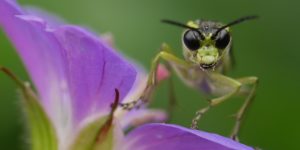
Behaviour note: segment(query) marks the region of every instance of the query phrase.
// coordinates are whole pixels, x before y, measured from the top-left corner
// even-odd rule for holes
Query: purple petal
[[[120,123],[123,129],[125,129],[129,127],[134,127],[147,123],[152,122],[159,122],[159,123],[163,122],[167,120],[167,115],[165,111],[157,109],[152,109],[143,108],[139,109],[136,109],[132,110],[125,115],[123,116],[125,117],[120,118]]]
[[[252,148],[234,141],[228,138],[219,135],[201,131],[189,129],[175,125],[161,124],[148,124],[140,127],[136,129],[129,133],[127,137],[123,141],[121,146],[120,144],[121,150],[255,150]]]
[[[24,16],[21,10],[14,1],[0,0],[0,24],[11,40],[17,51],[23,60],[26,67],[34,83],[41,98],[43,104],[46,108],[49,114],[53,114],[51,112],[53,105],[52,105],[56,99],[64,99],[61,97],[67,97],[63,92],[61,84],[66,82],[65,79],[63,64],[62,50],[54,35],[46,31],[46,25],[44,21],[33,16]]]
[[[51,27],[57,27],[66,23],[64,21],[62,18],[60,18],[54,14],[48,12],[39,8],[31,6],[28,6],[24,8],[26,12],[26,14],[30,14],[44,19],[45,20],[47,20],[47,25]]]
[[[114,101],[115,87],[120,91],[121,101],[130,89],[134,81],[136,73],[135,69],[118,55],[109,47],[103,42],[96,37],[84,30],[73,26],[64,26],[56,28],[50,28],[47,22],[42,19],[35,16],[25,14],[14,1],[4,0],[0,0],[0,25],[7,34],[16,48],[24,63],[37,89],[43,105],[53,120],[68,125],[70,121],[77,123],[88,117],[93,113],[108,112],[110,108],[110,104]]]
[[[66,64],[72,99],[74,103],[73,108],[78,111],[75,112],[76,120],[80,120],[83,118],[100,110],[106,112],[110,111],[110,105],[113,101],[115,96],[115,89],[119,89],[121,101],[130,89],[135,79],[136,73],[133,67],[118,56],[112,49],[102,42],[96,37],[90,34],[86,31],[78,27],[72,26],[64,26],[59,28],[55,32],[55,34],[65,50],[67,63]]]

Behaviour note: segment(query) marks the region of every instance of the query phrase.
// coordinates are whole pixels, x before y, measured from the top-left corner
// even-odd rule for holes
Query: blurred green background
[[[114,36],[116,45],[124,53],[149,68],[150,61],[157,52],[161,42],[168,42],[175,50],[177,55],[181,57],[181,33],[182,29],[160,23],[160,20],[164,18],[176,20],[183,22],[199,18],[218,20],[226,23],[242,16],[256,14],[262,17],[258,20],[249,22],[232,27],[237,66],[229,75],[233,77],[240,77],[254,75],[259,77],[260,83],[255,101],[249,112],[239,139],[246,144],[270,150],[293,150],[300,149],[299,143],[300,139],[300,100],[298,92],[300,88],[299,80],[300,74],[299,66],[300,62],[300,53],[299,30],[300,22],[297,16],[300,12],[300,1],[287,0],[283,1],[271,1],[249,0],[238,1],[192,0],[180,1],[168,0],[162,1],[156,0],[148,1],[130,0],[124,1],[110,0],[53,0],[49,1],[33,0],[20,0],[20,4],[33,5],[54,13],[60,16],[70,23],[88,26],[99,33],[111,32]],[[0,149],[25,149],[22,143],[26,142],[26,135],[23,130],[24,121],[20,110],[18,97],[15,84],[2,74],[0,75]],[[188,127],[196,110],[206,105],[204,98],[196,91],[189,89],[176,77],[175,87],[178,104],[172,122]],[[229,116],[234,113],[242,103],[242,98],[233,98],[233,99],[211,110],[200,122],[200,129],[207,131],[214,132],[224,135],[229,135],[234,120]],[[28,80],[25,70],[14,49],[2,31],[0,31],[0,64],[9,68],[22,78]],[[157,91],[153,107],[159,107],[166,108],[168,96],[167,84],[163,84]]]

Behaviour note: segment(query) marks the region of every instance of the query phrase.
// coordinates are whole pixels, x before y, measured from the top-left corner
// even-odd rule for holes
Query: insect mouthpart
[[[195,62],[200,65],[200,68],[205,69],[210,69],[214,68],[217,63],[219,59],[219,53],[217,48],[213,46],[203,46],[198,50],[197,51],[197,52],[194,63]]]
[[[211,64],[200,64],[200,68],[204,70],[213,69],[216,65],[218,63],[213,63]]]

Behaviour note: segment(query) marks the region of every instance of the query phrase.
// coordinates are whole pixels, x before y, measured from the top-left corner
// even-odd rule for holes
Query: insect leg
[[[222,84],[227,84],[225,85],[232,87],[233,89],[228,93],[220,97],[219,97],[209,100],[209,105],[201,109],[200,109],[196,112],[196,116],[193,118],[191,126],[192,129],[197,129],[198,127],[198,123],[201,118],[203,115],[205,113],[212,107],[217,105],[225,101],[237,93],[238,93],[239,90],[242,84],[240,82],[233,79],[220,74],[212,74],[210,75],[212,80],[218,82],[222,82]]]
[[[168,121],[170,121],[172,118],[173,113],[174,109],[177,104],[177,103],[174,87],[172,72],[173,73],[171,70],[171,65],[167,63],[166,66],[167,69],[169,70],[170,74],[168,81],[169,94],[168,97],[169,95],[168,108],[168,112],[169,116],[168,119],[169,117]]]
[[[141,105],[148,102],[151,96],[156,85],[156,73],[158,64],[160,60],[161,59],[162,59],[170,63],[171,63],[182,66],[183,67],[189,67],[189,64],[187,63],[183,60],[179,58],[172,54],[170,49],[168,45],[164,44],[163,43],[161,50],[155,57],[152,61],[149,75],[146,87],[143,93],[140,97],[139,99],[132,101],[128,103],[124,103],[120,104],[124,109],[129,110],[133,109],[134,107],[138,107],[137,108]]]
[[[230,137],[235,140],[238,141],[238,134],[240,130],[242,123],[243,118],[244,120],[245,114],[245,113],[250,106],[254,99],[255,94],[258,83],[258,78],[256,77],[244,77],[237,80],[240,82],[244,85],[252,85],[252,87],[253,88],[249,89],[249,93],[245,100],[243,104],[240,108],[235,116],[236,121],[235,122],[235,126],[234,124],[233,130]]]

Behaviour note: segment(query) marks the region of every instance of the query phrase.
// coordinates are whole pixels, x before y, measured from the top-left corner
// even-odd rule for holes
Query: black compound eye
[[[225,49],[228,45],[230,41],[230,36],[228,32],[224,30],[220,32],[216,38],[216,42],[215,46],[220,49]]]
[[[200,48],[202,39],[200,33],[196,31],[192,30],[189,30],[185,32],[183,37],[183,41],[185,45],[188,49],[193,50],[193,51],[198,49]]]

